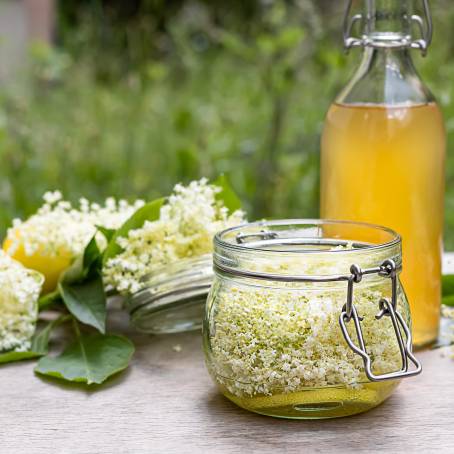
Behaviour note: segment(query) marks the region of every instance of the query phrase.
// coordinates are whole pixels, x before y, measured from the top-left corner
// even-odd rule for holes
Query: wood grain
[[[0,453],[81,453],[256,453],[377,452],[404,453],[454,452],[454,361],[442,355],[442,350],[422,352],[419,356],[424,366],[423,375],[405,381],[387,402],[366,414],[342,419],[321,421],[290,421],[274,419],[249,413],[238,408],[220,395],[212,383],[205,369],[199,333],[155,337],[133,334],[137,349],[131,368],[95,391],[43,379],[33,375],[33,362],[7,365],[0,369]],[[111,326],[118,331],[125,328],[125,316],[115,311],[112,315]],[[176,344],[183,349],[179,352],[175,351]]]

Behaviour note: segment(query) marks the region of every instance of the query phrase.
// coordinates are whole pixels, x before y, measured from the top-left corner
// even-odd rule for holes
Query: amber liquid
[[[444,201],[445,134],[441,112],[435,103],[422,105],[389,107],[374,105],[333,105],[328,113],[322,140],[321,179],[321,214],[323,218],[342,219],[369,222],[389,226],[403,236],[403,272],[401,278],[409,300],[413,322],[413,338],[415,346],[421,346],[434,341],[438,333],[441,291],[441,265]]]

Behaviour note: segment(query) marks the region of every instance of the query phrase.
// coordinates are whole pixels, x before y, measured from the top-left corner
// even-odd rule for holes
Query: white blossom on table
[[[7,234],[7,253],[13,256],[19,247],[23,247],[26,255],[31,256],[37,252],[48,257],[54,257],[64,254],[74,258],[80,256],[89,241],[97,231],[97,226],[113,229],[120,227],[137,209],[145,204],[141,199],[131,204],[124,200],[117,201],[113,198],[106,199],[105,204],[91,203],[85,198],[80,198],[78,207],[73,207],[70,202],[63,200],[62,195],[59,191],[46,193],[43,198],[45,202],[37,212],[26,220],[15,219]],[[98,233],[96,238],[99,246],[105,246],[106,242],[102,234]]]
[[[30,347],[31,343],[31,339],[35,331],[38,312],[37,302],[40,294],[43,281],[43,277],[37,272],[24,268],[21,264],[12,259],[4,252],[0,250],[0,352],[9,351],[27,351]]]

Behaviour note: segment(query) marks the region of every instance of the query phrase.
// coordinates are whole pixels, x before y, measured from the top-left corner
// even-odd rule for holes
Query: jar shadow
[[[295,452],[295,447],[308,452],[316,446],[318,450],[336,445],[344,452],[357,452],[360,447],[363,452],[375,452],[377,448],[377,439],[382,440],[380,448],[385,449],[387,445],[392,446],[392,436],[389,440],[384,434],[395,432],[394,422],[398,420],[402,411],[398,393],[390,397],[387,401],[365,413],[339,418],[319,420],[296,420],[275,418],[250,412],[235,405],[214,388],[206,396],[205,407],[211,422],[209,430],[226,446],[237,449],[242,452],[249,443],[256,449],[268,450],[272,449],[276,452]],[[345,434],[354,434],[353,438]]]

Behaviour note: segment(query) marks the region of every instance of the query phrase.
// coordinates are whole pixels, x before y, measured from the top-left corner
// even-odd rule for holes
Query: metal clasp
[[[412,341],[411,332],[397,308],[397,281],[398,279],[396,265],[393,260],[387,260],[379,267],[362,270],[356,265],[352,265],[350,270],[351,274],[348,280],[347,301],[343,308],[339,318],[340,327],[347,343],[353,351],[362,357],[366,375],[369,380],[374,382],[387,380],[398,379],[419,374],[423,370],[421,365],[412,352]],[[390,317],[393,325],[402,359],[402,368],[398,371],[393,372],[380,375],[375,375],[372,371],[372,361],[370,356],[367,351],[361,326],[362,317],[360,317],[353,302],[354,284],[361,282],[363,276],[375,273],[391,279],[392,291],[391,301],[387,298],[383,298],[378,302],[380,311],[375,317],[378,320],[385,316]],[[353,319],[357,337],[358,345],[354,343],[349,334],[347,328],[347,324]],[[409,371],[409,361],[416,367]],[[401,335],[403,330],[406,339]]]
[[[420,33],[420,37],[415,39],[411,36],[403,40],[400,47],[409,47],[415,49],[420,49],[423,56],[427,55],[427,50],[432,41],[433,27],[432,18],[428,0],[422,0],[424,17],[414,14],[409,17],[404,17],[409,21],[409,25],[416,24]],[[348,4],[345,12],[343,24],[343,32],[344,46],[347,51],[353,47],[385,47],[389,44],[376,42],[368,37],[365,33],[360,37],[353,36],[353,30],[357,22],[365,23],[372,18],[366,17],[360,13],[350,16],[352,8],[353,0],[348,0]]]
[[[428,47],[429,47],[432,41],[433,31],[433,25],[432,18],[429,5],[428,0],[423,0],[423,5],[425,20],[418,15],[412,15],[410,18],[412,22],[417,24],[421,33],[421,39],[416,40],[412,41],[411,46],[413,48],[420,49],[423,56],[426,56]]]
[[[358,13],[351,17],[350,16],[353,0],[349,0],[348,3],[347,8],[345,12],[343,24],[343,31],[344,47],[346,51],[347,51],[353,47],[358,47],[363,46],[363,38],[353,37],[352,34],[354,26],[358,22],[363,22],[363,14]]]

